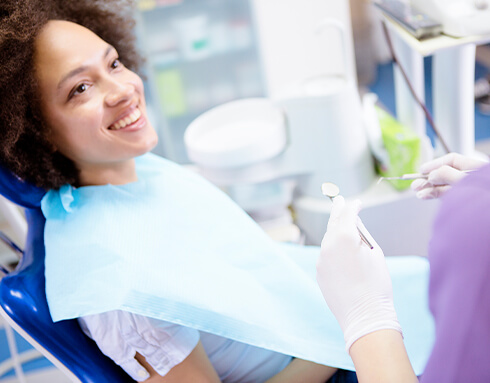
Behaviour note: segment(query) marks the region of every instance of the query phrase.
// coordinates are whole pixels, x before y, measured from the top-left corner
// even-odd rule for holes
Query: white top
[[[83,331],[96,342],[101,351],[119,365],[136,381],[143,381],[149,378],[148,372],[134,357],[137,352],[143,356],[159,375],[164,376],[175,366],[183,361],[195,347],[200,339],[207,354],[222,382],[253,383],[260,383],[275,375],[288,365],[292,358],[288,356],[252,346],[225,338],[178,325],[122,311],[111,311],[105,313],[87,316],[78,319]]]

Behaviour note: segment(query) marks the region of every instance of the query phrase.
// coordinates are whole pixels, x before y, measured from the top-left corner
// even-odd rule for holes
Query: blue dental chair
[[[125,372],[110,359],[101,353],[96,344],[84,335],[75,319],[53,323],[47,305],[45,294],[44,259],[45,255],[43,234],[45,220],[40,209],[40,202],[45,191],[21,181],[5,169],[0,166],[0,194],[16,204],[25,208],[28,230],[26,243],[22,258],[15,270],[7,274],[0,282],[0,311],[6,320],[13,328],[74,382],[89,383],[117,383],[134,382]]]

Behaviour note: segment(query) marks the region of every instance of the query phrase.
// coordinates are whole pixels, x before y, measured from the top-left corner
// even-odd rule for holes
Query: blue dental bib
[[[353,364],[346,351],[341,329],[323,299],[315,278],[315,265],[320,248],[276,243],[242,210],[223,192],[193,172],[150,153],[135,159],[139,181],[124,185],[109,185],[75,188],[68,186],[47,193],[42,202],[42,209],[46,219],[45,234],[46,256],[46,294],[52,318],[56,321],[114,310],[122,310],[175,323],[326,365],[353,370]],[[408,352],[416,373],[420,374],[425,366],[434,338],[433,323],[427,305],[428,267],[426,260],[418,257],[396,257],[387,259],[393,282],[395,304],[402,327]]]

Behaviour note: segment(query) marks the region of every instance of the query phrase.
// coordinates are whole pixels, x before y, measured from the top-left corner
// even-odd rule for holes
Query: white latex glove
[[[323,239],[321,247],[321,255],[317,263],[317,280],[326,302],[341,326],[348,351],[354,342],[364,335],[382,329],[394,329],[402,333],[394,307],[391,281],[382,250],[367,231],[358,217],[360,206],[360,200],[347,204],[342,196],[338,196],[334,200],[326,234]],[[356,224],[361,228],[374,248],[370,249],[360,238]]]
[[[440,197],[456,183],[467,175],[463,170],[475,170],[488,162],[467,157],[457,153],[450,153],[443,156],[427,162],[421,166],[420,171],[423,174],[428,174],[428,179],[418,179],[412,182],[411,186],[412,190],[416,191],[416,196],[421,199],[431,199]]]

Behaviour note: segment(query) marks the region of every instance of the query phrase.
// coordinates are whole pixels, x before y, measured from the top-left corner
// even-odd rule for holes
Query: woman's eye
[[[82,93],[86,91],[87,89],[87,85],[85,84],[82,84],[78,85],[75,89],[75,93]]]
[[[120,60],[119,59],[115,59],[111,64],[111,68],[114,69],[118,68],[121,64]]]
[[[83,83],[82,83],[78,85],[70,92],[68,99],[70,99],[74,96],[84,93],[88,88],[87,84]]]

